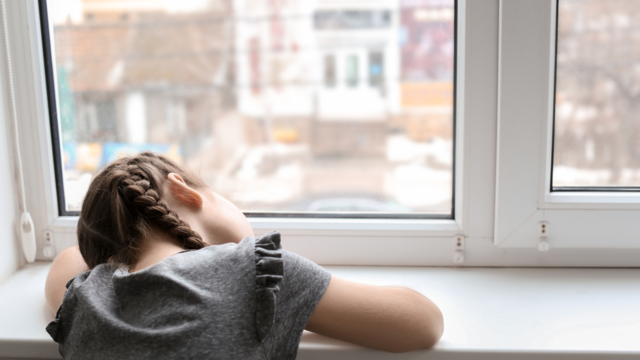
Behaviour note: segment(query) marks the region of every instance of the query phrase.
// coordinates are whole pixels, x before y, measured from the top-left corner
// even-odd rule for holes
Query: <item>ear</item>
[[[171,173],[167,175],[169,189],[174,197],[179,200],[185,205],[192,208],[201,209],[203,206],[203,199],[201,194],[197,191],[189,186],[181,176],[175,173]]]

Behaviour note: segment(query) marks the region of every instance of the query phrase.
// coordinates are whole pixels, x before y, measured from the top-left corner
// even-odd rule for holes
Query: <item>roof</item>
[[[67,68],[69,86],[72,92],[107,91],[117,91],[126,88],[155,87],[212,86],[217,73],[227,53],[231,53],[232,27],[221,13],[208,12],[193,14],[176,14],[154,13],[139,14],[130,20],[102,22],[87,22],[80,24],[68,24],[54,26],[57,66]]]

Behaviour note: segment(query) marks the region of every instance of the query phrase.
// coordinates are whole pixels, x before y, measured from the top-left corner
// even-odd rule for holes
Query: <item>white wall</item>
[[[19,214],[18,195],[19,188],[14,165],[14,151],[13,130],[11,114],[10,101],[6,69],[6,54],[4,50],[4,38],[0,43],[0,90],[0,284],[24,263],[24,258],[20,249],[17,222]]]
[[[10,119],[5,116],[6,111],[0,111],[0,224],[0,283],[4,280],[22,265],[23,261],[23,257],[20,251],[17,227],[16,222],[18,219],[18,197],[16,196],[18,189],[17,182],[13,165],[13,140],[10,135],[12,129]],[[6,108],[0,104],[0,110],[5,110]]]

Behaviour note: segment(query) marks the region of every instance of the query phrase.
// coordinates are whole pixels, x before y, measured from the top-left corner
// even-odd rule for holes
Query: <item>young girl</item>
[[[401,352],[431,347],[443,334],[443,318],[437,306],[423,296],[409,289],[371,286],[340,279],[308,260],[281,249],[279,233],[273,232],[255,239],[252,229],[242,212],[221,196],[210,190],[200,179],[166,158],[148,151],[135,156],[121,159],[110,164],[94,178],[84,200],[77,228],[79,246],[68,249],[58,256],[51,266],[45,289],[48,306],[57,316],[46,329],[59,346],[61,355],[68,359],[116,358],[121,359],[295,359],[303,329],[331,337],[391,352]]]

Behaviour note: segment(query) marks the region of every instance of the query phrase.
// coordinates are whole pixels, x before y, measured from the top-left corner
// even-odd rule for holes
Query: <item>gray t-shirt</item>
[[[206,247],[202,249],[175,254],[148,268],[132,273],[123,268],[117,269],[102,264],[68,282],[63,302],[57,313],[56,319],[47,326],[47,331],[59,345],[60,355],[68,359],[295,359],[302,332],[312,312],[323,295],[331,276],[329,272],[302,257],[281,249],[279,232],[273,232],[256,239],[247,237],[238,244],[233,243]]]

